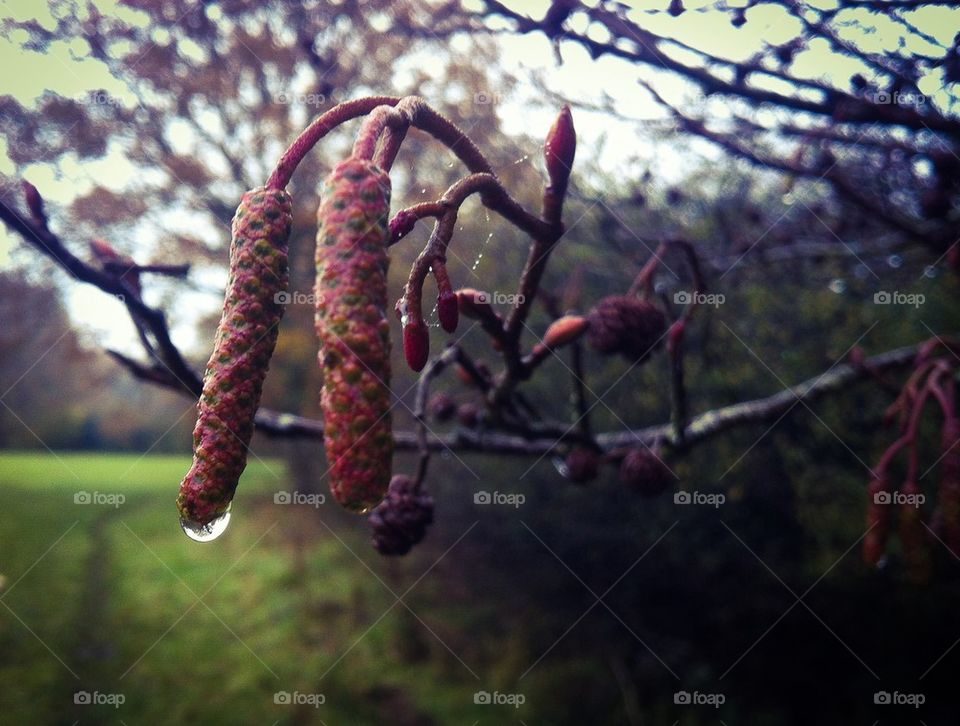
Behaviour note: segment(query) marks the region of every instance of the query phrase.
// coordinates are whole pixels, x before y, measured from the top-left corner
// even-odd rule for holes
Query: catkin
[[[206,368],[193,438],[194,454],[193,465],[181,483],[177,505],[184,523],[195,528],[204,527],[225,513],[229,507],[245,465],[263,382],[276,342],[287,283],[287,245],[292,219],[292,200],[285,191],[260,188],[245,192],[233,219],[229,274],[222,316],[216,333],[214,349]]]
[[[387,298],[390,178],[369,160],[351,158],[337,165],[324,182],[318,211],[316,299],[316,329],[320,342],[319,361],[324,376],[321,397],[331,493],[340,504],[353,511],[366,512],[381,501],[390,482],[393,445],[390,410],[390,346]]]

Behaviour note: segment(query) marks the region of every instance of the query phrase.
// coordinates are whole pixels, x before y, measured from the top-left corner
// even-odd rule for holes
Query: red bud
[[[27,181],[23,179],[22,184],[28,208],[34,219],[39,221],[45,219],[44,206],[43,200],[37,188]]]
[[[455,332],[457,328],[459,319],[459,308],[457,295],[451,290],[444,290],[438,295],[437,304],[437,310],[439,319],[441,326],[446,332],[451,333]]]
[[[543,345],[547,348],[557,348],[568,344],[579,338],[586,330],[589,324],[587,318],[577,315],[568,315],[558,319],[549,326],[543,338]]]
[[[458,363],[455,368],[455,372],[460,381],[465,384],[470,384],[474,382],[472,375],[470,374],[468,370]]]
[[[403,327],[403,345],[405,358],[408,365],[415,372],[421,371],[427,362],[429,354],[429,335],[426,325],[420,320],[412,320]]]
[[[490,295],[487,293],[470,288],[461,288],[456,294],[460,313],[472,319],[482,319],[492,315],[496,315],[490,304]]]
[[[544,156],[551,185],[560,195],[565,191],[574,160],[576,148],[576,134],[569,106],[564,105],[558,117],[548,133],[544,147]]]
[[[106,240],[96,238],[89,241],[89,245],[92,252],[101,263],[118,262],[123,260],[123,256],[111,245]]]

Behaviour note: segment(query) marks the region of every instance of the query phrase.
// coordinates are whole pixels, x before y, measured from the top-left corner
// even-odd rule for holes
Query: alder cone
[[[457,414],[457,406],[456,402],[449,394],[442,392],[436,392],[430,399],[428,403],[428,409],[435,420],[442,423],[450,420]]]
[[[479,423],[481,416],[481,409],[475,404],[470,402],[466,402],[458,405],[456,413],[459,423],[463,426],[470,428],[475,426]]]
[[[588,343],[597,351],[604,354],[620,354],[632,362],[640,362],[646,360],[650,354],[661,346],[667,329],[667,320],[663,312],[652,304],[632,296],[610,296],[599,301],[589,315]]]
[[[373,509],[368,518],[373,531],[373,545],[383,555],[404,555],[425,536],[426,528],[432,523],[434,503],[432,498],[407,475],[396,475],[391,479],[386,497]]]
[[[323,374],[321,404],[324,420],[324,442],[328,461],[331,493],[345,508],[362,514],[380,502],[389,486],[393,445],[390,411],[390,340],[387,314],[388,220],[391,185],[389,176],[368,160],[351,158],[337,165],[323,183],[319,209],[316,254],[316,329],[320,342],[319,360]]]
[[[600,457],[594,450],[580,446],[572,449],[566,457],[564,462],[566,469],[567,478],[571,481],[577,483],[585,483],[595,479],[599,471],[600,463]]]
[[[653,452],[645,448],[638,447],[629,451],[621,462],[620,477],[622,483],[645,497],[655,497],[667,491],[672,485],[675,479],[674,475],[662,460]]]
[[[282,296],[287,286],[287,242],[292,221],[291,197],[284,190],[270,190],[260,187],[244,194],[233,219],[228,280],[222,316],[216,334],[213,352],[207,364],[193,437],[194,462],[181,484],[177,504],[182,520],[194,528],[206,526],[228,510],[245,465],[263,382],[276,342],[279,323],[283,313]]]

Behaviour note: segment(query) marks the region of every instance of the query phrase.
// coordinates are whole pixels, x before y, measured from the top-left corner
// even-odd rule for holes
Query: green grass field
[[[272,492],[289,488],[283,461],[253,461],[244,476],[227,533],[211,544],[191,542],[179,529],[173,504],[178,483],[190,463],[186,457],[122,455],[0,453],[0,543],[0,715],[3,723],[237,724],[518,723],[514,708],[474,706],[478,681],[438,640],[453,644],[456,652],[469,652],[470,615],[443,609],[443,594],[428,579],[403,601],[416,608],[416,617],[394,599],[431,564],[411,557],[401,562],[383,560],[368,546],[365,523],[328,504],[318,508],[275,505]],[[100,704],[75,704],[76,692],[88,692]],[[86,492],[92,504],[74,503],[77,492]],[[294,704],[274,703],[288,692]]]

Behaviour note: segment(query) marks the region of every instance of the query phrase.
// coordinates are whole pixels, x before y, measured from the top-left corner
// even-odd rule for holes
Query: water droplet
[[[478,266],[484,255],[484,249],[490,241],[494,233],[490,232],[487,237],[482,244],[481,249],[476,258],[471,268],[471,272],[475,272]]]
[[[887,262],[890,267],[894,268],[898,268],[902,265],[903,261],[902,256],[895,254],[888,256]]]
[[[552,464],[560,475],[565,478],[568,478],[570,473],[569,468],[566,463],[565,459],[559,456],[553,456],[551,459]]]
[[[219,537],[227,528],[230,521],[231,515],[229,508],[222,515],[205,525],[200,525],[189,520],[181,518],[180,523],[185,534],[191,539],[200,542],[209,542]]]
[[[928,278],[934,278],[938,275],[938,271],[936,267],[932,265],[925,267],[924,275]]]
[[[837,294],[842,294],[846,289],[846,282],[842,279],[838,278],[831,281],[828,286],[831,291]]]

